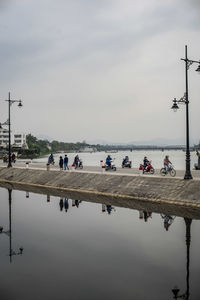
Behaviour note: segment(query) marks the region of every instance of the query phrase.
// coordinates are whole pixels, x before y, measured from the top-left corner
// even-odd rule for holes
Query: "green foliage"
[[[47,154],[51,152],[54,153],[58,151],[63,151],[67,152],[74,151],[78,151],[82,148],[83,148],[90,145],[85,142],[86,141],[75,143],[70,143],[60,142],[55,140],[51,142],[51,143],[46,140],[38,140],[37,138],[30,134],[28,134],[26,138],[27,140],[28,147],[31,152],[31,156],[33,152],[34,153],[39,156],[39,155],[43,155]]]
[[[49,142],[46,140],[39,140],[35,137],[30,134],[29,133],[26,137],[28,148],[30,152],[31,156],[33,153],[38,156],[40,155],[47,154],[50,152],[49,147]]]

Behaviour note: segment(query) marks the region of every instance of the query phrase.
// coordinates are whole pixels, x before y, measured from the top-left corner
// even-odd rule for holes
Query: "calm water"
[[[200,229],[200,221],[193,220],[191,226],[191,237],[190,252],[187,257],[187,244],[189,249],[190,233],[188,229],[188,237],[186,246],[186,225],[183,218],[175,217],[171,218],[171,225],[167,228],[162,215],[149,212],[145,213],[134,210],[108,206],[106,207],[99,204],[63,199],[30,193],[28,198],[25,192],[13,190],[11,194],[12,200],[9,205],[8,190],[0,188],[1,197],[0,206],[0,226],[4,227],[4,232],[0,234],[0,264],[1,268],[0,295],[2,300],[23,299],[36,299],[40,300],[63,299],[77,300],[82,299],[94,300],[107,299],[125,300],[134,299],[141,300],[174,299],[171,290],[176,284],[180,289],[180,293],[185,293],[186,288],[191,295],[187,299],[194,300],[200,298],[200,287],[199,283],[200,269],[199,255],[200,243],[199,235]],[[12,250],[17,254],[19,247],[23,246],[24,250],[22,255],[15,255],[9,256],[10,240]],[[11,213],[11,240],[8,232],[9,228],[9,207]]]
[[[117,153],[107,153],[103,152],[89,153],[79,153],[79,157],[83,160],[83,164],[89,166],[100,166],[100,160],[105,160],[108,154],[110,154],[113,159],[115,159],[115,163],[117,167],[121,166],[122,160],[127,154],[132,162],[134,167],[138,168],[143,159],[145,155],[151,160],[154,167],[160,169],[163,164],[163,160],[165,155],[169,155],[169,157],[174,166],[178,170],[185,170],[185,152],[179,150],[173,151],[175,150],[163,151],[144,151],[118,151]],[[191,152],[191,168],[193,168],[195,162],[197,164],[197,157],[195,152]],[[42,162],[46,163],[48,158],[47,156],[38,159],[34,159],[33,162]],[[67,153],[69,158],[69,163],[72,164],[74,157],[77,154],[71,153]],[[60,155],[64,155],[65,154],[55,154],[55,159],[56,163],[58,163]]]

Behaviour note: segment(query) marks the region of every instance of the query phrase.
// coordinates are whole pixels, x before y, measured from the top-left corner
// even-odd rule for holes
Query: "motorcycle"
[[[82,160],[79,160],[77,165],[76,163],[75,165],[75,169],[79,168],[82,169],[83,169],[83,165]]]
[[[126,168],[124,167],[131,168],[132,166],[132,162],[131,161],[127,161],[123,160],[122,163],[122,168]]]
[[[116,167],[114,163],[113,162],[112,160],[110,163],[110,165],[106,164],[105,165],[105,171],[112,170],[112,171],[116,171]]]
[[[145,166],[141,164],[140,167],[141,170],[142,168],[143,174],[146,173],[154,174],[155,172],[155,170],[151,164],[151,161],[148,162],[146,167],[143,167]]]

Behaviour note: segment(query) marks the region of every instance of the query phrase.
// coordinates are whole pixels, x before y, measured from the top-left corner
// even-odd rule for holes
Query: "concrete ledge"
[[[135,176],[129,176],[123,175],[115,176],[111,174],[105,174],[56,171],[51,171],[31,169],[7,168],[0,168],[0,185],[4,186],[7,184],[14,188],[21,186],[21,189],[29,191],[32,189],[36,192],[42,189],[42,193],[47,193],[51,194],[55,193],[60,195],[67,194],[73,194],[77,196],[89,199],[93,198],[101,200],[95,201],[103,203],[109,199],[118,199],[119,206],[125,206],[122,204],[127,202],[129,207],[131,202],[138,207],[147,203],[158,207],[162,205],[175,206],[181,208],[186,208],[195,211],[196,219],[200,214],[200,184],[199,180],[186,180],[175,178],[166,178]]]

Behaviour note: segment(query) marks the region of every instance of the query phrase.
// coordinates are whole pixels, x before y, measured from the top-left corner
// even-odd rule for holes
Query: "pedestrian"
[[[64,160],[64,170],[67,170],[65,169],[69,170],[68,163],[68,157],[69,156],[65,155]]]
[[[200,152],[197,150],[196,149],[196,154],[198,158],[198,166],[200,169]]]
[[[59,161],[60,170],[63,170],[63,159],[61,155]]]

